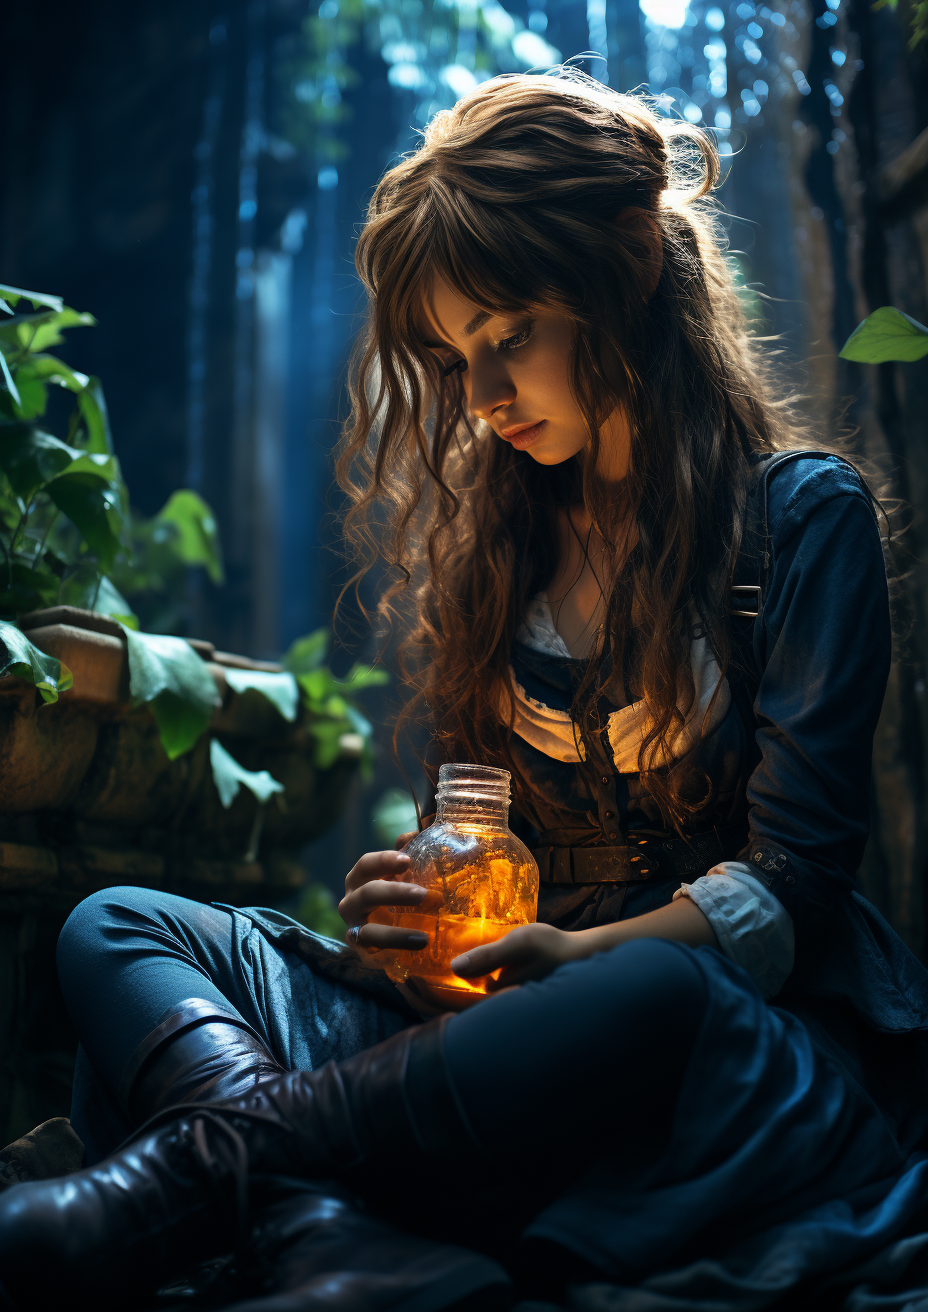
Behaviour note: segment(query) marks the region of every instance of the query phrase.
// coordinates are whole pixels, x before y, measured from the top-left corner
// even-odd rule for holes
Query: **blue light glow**
[[[536,67],[546,67],[560,62],[561,53],[536,32],[525,30],[514,35],[511,42],[512,49],[517,59],[524,63],[527,68]]]
[[[443,67],[440,73],[440,79],[452,92],[456,99],[460,99],[474,89],[478,84],[478,80],[473,72],[459,64],[453,64]]]
[[[388,80],[391,85],[410,90],[416,90],[424,87],[428,82],[425,74],[418,64],[410,63],[398,63],[391,66],[388,72]]]
[[[639,0],[640,8],[646,17],[656,26],[671,29],[680,29],[685,25],[687,16],[687,5],[686,0]]]

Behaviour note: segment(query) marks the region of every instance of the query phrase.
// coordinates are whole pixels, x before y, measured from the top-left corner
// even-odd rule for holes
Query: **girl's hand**
[[[514,929],[497,941],[470,950],[453,960],[451,966],[455,973],[465,978],[485,976],[500,969],[499,979],[487,979],[488,992],[493,992],[528,981],[542,979],[559,966],[587,954],[583,950],[583,941],[580,936],[544,923],[530,923]]]
[[[418,951],[427,945],[429,937],[425,933],[378,923],[368,923],[371,913],[379,908],[398,905],[416,907],[424,900],[429,890],[417,884],[403,882],[403,876],[410,866],[410,857],[403,851],[382,851],[364,854],[346,876],[346,893],[338,907],[339,914],[349,927],[348,939],[371,966],[378,966],[377,955],[369,950],[386,948]]]

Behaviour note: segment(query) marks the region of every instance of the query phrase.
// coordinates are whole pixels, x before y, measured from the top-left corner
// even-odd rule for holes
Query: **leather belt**
[[[742,830],[721,829],[682,838],[677,836],[629,834],[628,843],[620,846],[551,846],[532,849],[532,854],[538,865],[542,884],[579,885],[606,883],[624,883],[700,876],[721,860],[730,859],[744,845],[745,835]]]

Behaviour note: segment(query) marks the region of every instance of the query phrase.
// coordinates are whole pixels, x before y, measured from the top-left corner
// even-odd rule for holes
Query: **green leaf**
[[[62,361],[53,356],[46,354],[32,355],[29,360],[29,367],[39,376],[68,390],[78,393],[84,390],[91,381],[89,377],[72,369]]]
[[[44,351],[47,347],[59,345],[63,340],[61,330],[77,326],[95,326],[96,321],[92,315],[75,311],[66,307],[59,312],[43,315],[37,328],[33,331],[28,328],[21,330],[19,336],[21,343],[32,352]]]
[[[350,731],[349,727],[343,722],[328,720],[321,720],[310,724],[310,730],[316,741],[315,764],[321,769],[327,769],[336,761],[341,754],[341,738],[343,734]]]
[[[47,318],[49,312],[44,311],[40,313],[16,313],[11,318],[0,320],[0,340],[8,343],[11,348],[19,352],[24,344],[20,337],[24,331],[27,339],[33,329]]]
[[[57,507],[71,520],[89,547],[106,567],[112,562],[121,544],[121,537],[124,520],[119,492],[95,472],[72,472],[70,469],[46,485],[46,491]]]
[[[38,489],[55,478],[83,455],[82,451],[69,446],[52,435],[25,423],[0,426],[0,467],[6,475],[14,492],[28,502]]]
[[[100,454],[112,454],[113,448],[107,408],[101,383],[97,377],[90,377],[78,395],[78,405],[86,426],[88,435],[88,449],[92,452]]]
[[[327,655],[329,643],[329,631],[324,627],[294,641],[281,660],[285,669],[298,676],[317,669],[322,665]]]
[[[45,413],[47,402],[47,386],[44,380],[39,377],[30,361],[17,368],[15,375],[15,381],[20,400],[16,406],[16,412],[19,418],[30,420]]]
[[[175,492],[155,518],[154,529],[157,541],[158,526],[171,526],[176,534],[176,551],[179,558],[187,565],[201,565],[205,567],[212,581],[217,584],[222,584],[224,576],[217,525],[211,508],[197,493],[189,489],[183,489]]]
[[[64,307],[63,298],[49,294],[33,292],[8,285],[0,284],[0,295],[10,299],[15,305],[21,297],[30,300],[34,306],[43,305],[48,307],[57,312],[61,312]]]
[[[58,660],[39,651],[15,625],[0,621],[0,675],[11,675],[34,685],[46,703],[57,701],[59,693],[67,690],[74,683],[71,671]]]
[[[20,396],[9,369],[4,353],[0,349],[0,373],[3,377],[5,388],[10,394],[17,406],[20,404]]]
[[[134,629],[139,629],[139,623],[129,604],[109,578],[101,574],[98,567],[85,560],[61,583],[58,598],[59,604],[75,606],[109,616]]]
[[[342,684],[345,690],[353,693],[372,686],[383,686],[390,683],[390,676],[388,672],[378,668],[356,663],[351,669]]]
[[[162,744],[169,759],[174,759],[191,748],[208,726],[215,710],[220,705],[220,698],[208,667],[184,639],[136,632],[123,625],[127,641],[131,698],[134,705],[150,703],[159,727]]]
[[[840,357],[851,361],[876,364],[891,361],[913,362],[928,354],[928,329],[916,320],[893,307],[884,306],[871,313],[854,331],[840,352]]]
[[[149,704],[158,727],[162,746],[169,759],[173,760],[189,751],[200,738],[208,725],[210,717],[205,717],[187,700],[168,689],[158,694]],[[127,628],[125,632],[136,632]],[[145,636],[137,632],[135,636]]]
[[[295,721],[299,707],[299,688],[293,675],[286,672],[257,671],[227,668],[224,672],[227,683],[236,693],[243,693],[250,690],[258,691],[271,701],[286,720]]]
[[[0,564],[0,613],[13,617],[34,610],[56,604],[58,596],[59,578],[49,570],[41,567],[31,567],[15,559],[11,567]]]
[[[27,502],[38,489],[62,475],[89,475],[102,485],[121,491],[121,475],[118,462],[114,456],[92,454],[68,445],[52,435],[23,422],[0,426],[0,467],[7,476],[15,492]]]
[[[122,491],[122,483],[121,472],[118,460],[114,455],[77,450],[73,464],[62,473],[66,476],[74,474],[89,474],[117,491]]]
[[[210,756],[213,778],[223,806],[229,808],[243,785],[249,789],[260,803],[265,803],[274,793],[284,793],[284,786],[272,777],[267,770],[252,772],[241,766],[221,744],[218,740],[212,739],[210,743]]]
[[[365,740],[371,738],[373,732],[371,722],[357,710],[357,708],[350,704],[346,704],[345,709],[345,714],[350,721],[354,731],[361,735]]]
[[[392,848],[398,836],[403,833],[417,831],[418,821],[415,805],[409,793],[398,788],[389,788],[382,794],[372,808],[372,819],[376,836],[383,848]]]
[[[304,692],[307,703],[313,710],[321,711],[337,686],[337,682],[329,670],[325,668],[321,668],[308,673],[296,675],[297,681]]]

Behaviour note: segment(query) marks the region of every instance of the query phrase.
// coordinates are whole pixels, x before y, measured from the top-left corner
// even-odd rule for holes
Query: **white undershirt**
[[[793,967],[795,945],[794,926],[787,911],[743,861],[722,861],[690,885],[683,884],[673,897],[687,896],[699,906],[711,924],[724,955],[746,971],[766,999],[777,995]],[[586,758],[579,727],[573,724],[569,712],[557,711],[527,696],[512,674],[512,689],[516,705],[515,732],[552,759],[578,762]],[[730,694],[714,660],[703,635],[694,638],[691,650],[697,701],[669,751],[671,757],[684,754],[699,736],[711,732],[721,721],[730,706]],[[649,725],[645,706],[641,701],[610,715],[607,734],[619,773],[636,773],[640,742]],[[516,639],[534,650],[569,659],[571,654],[555,626],[547,594],[540,591],[529,604]]]

